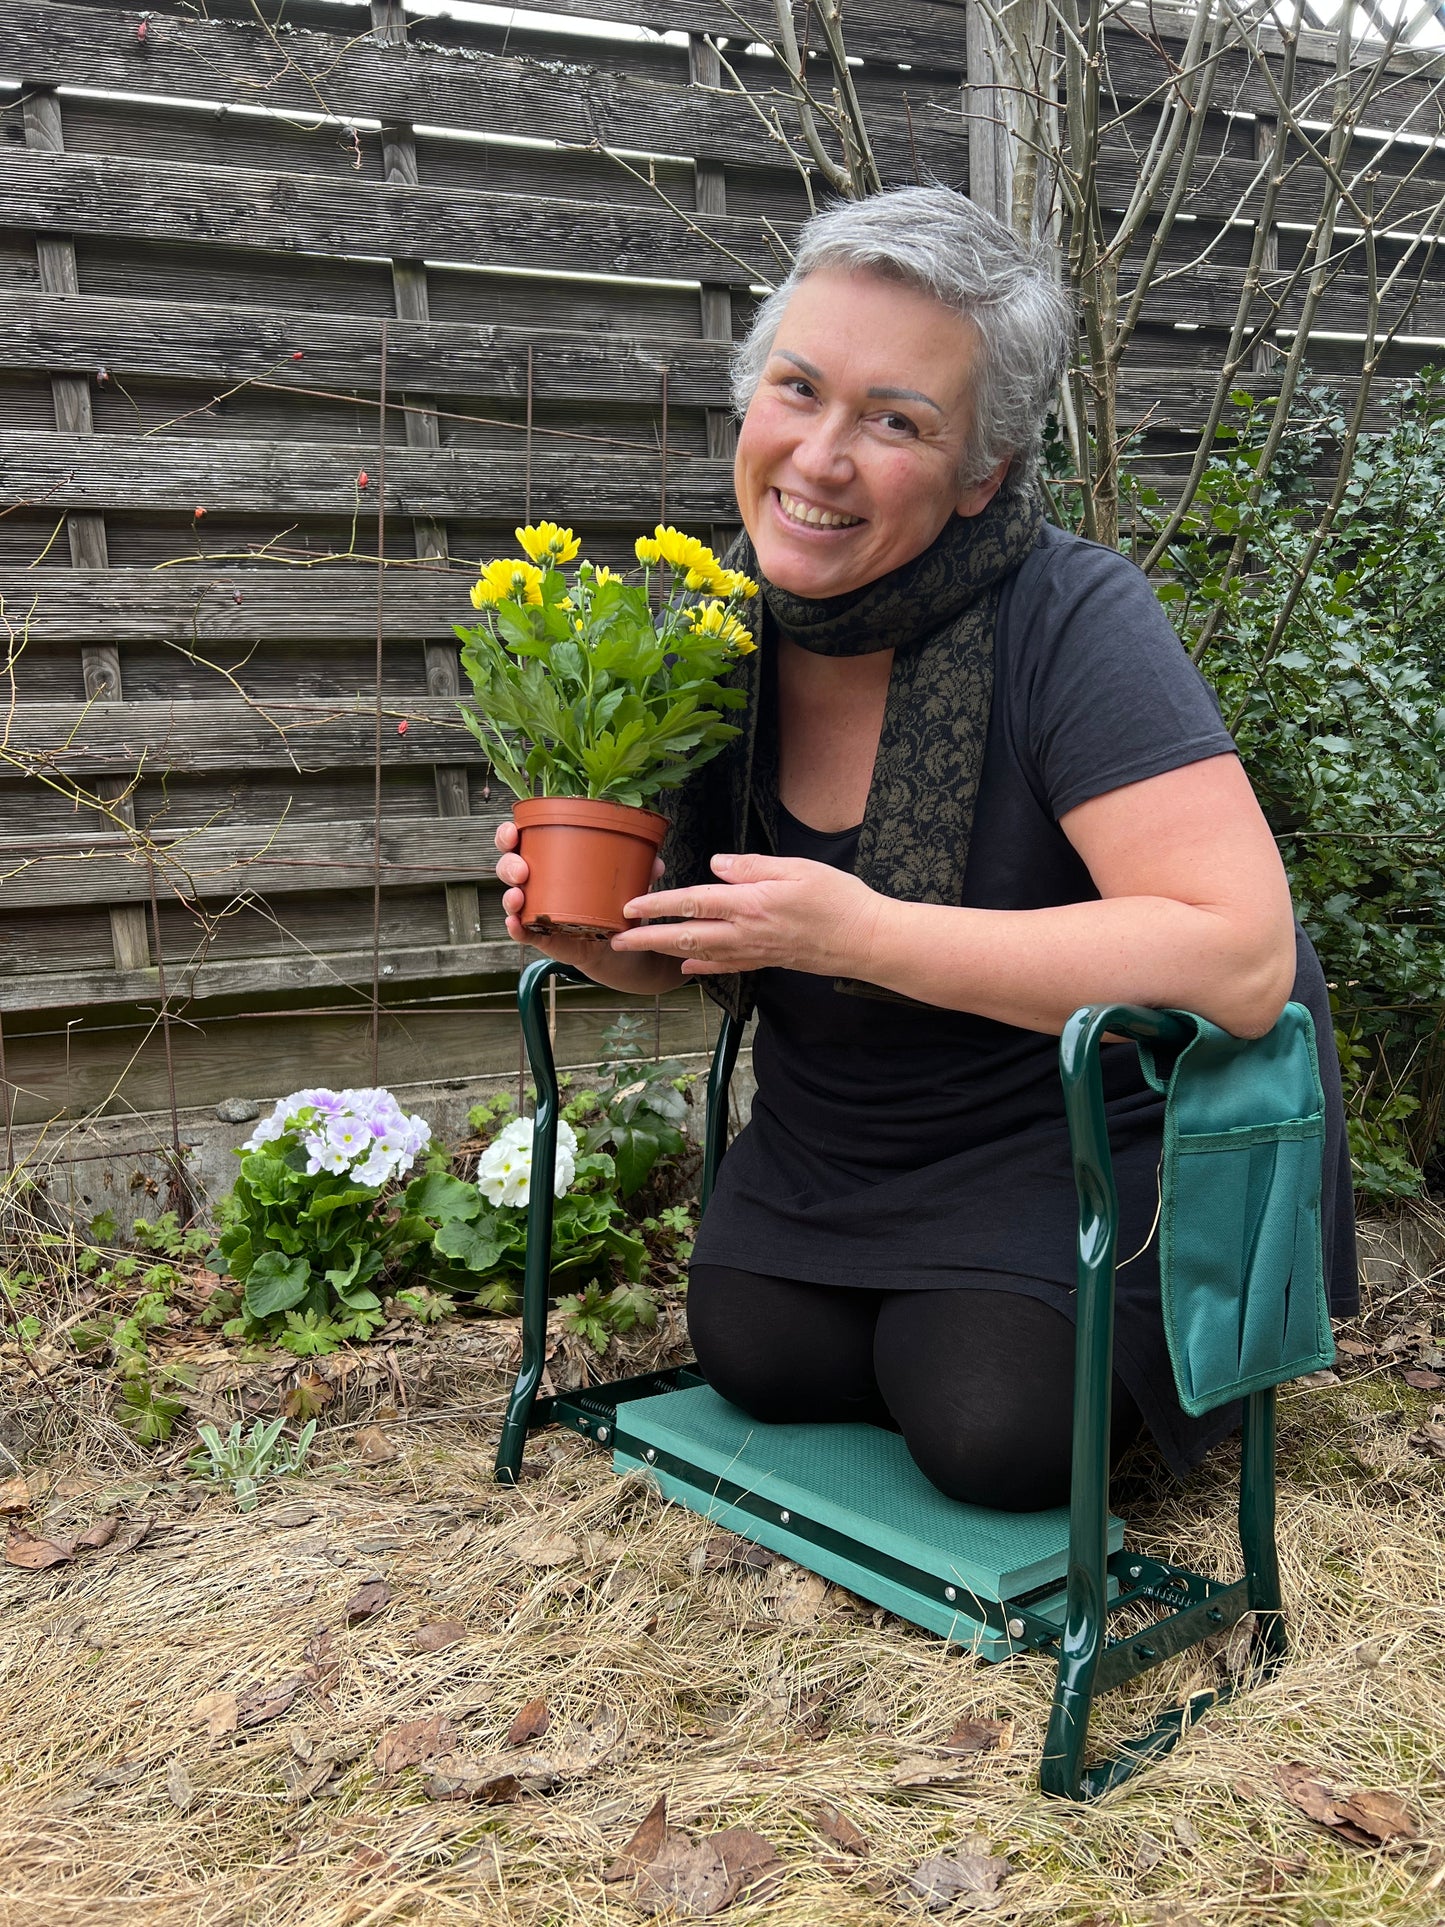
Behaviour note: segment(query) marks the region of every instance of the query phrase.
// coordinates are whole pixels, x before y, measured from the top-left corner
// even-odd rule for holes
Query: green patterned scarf
[[[669,885],[711,881],[708,860],[719,849],[745,850],[752,822],[760,824],[766,846],[777,848],[778,780],[776,724],[766,671],[780,630],[804,648],[832,656],[895,650],[880,738],[859,841],[856,875],[870,887],[899,900],[960,905],[992,699],[994,635],[1002,582],[1035,547],[1043,520],[1039,499],[1031,493],[995,498],[978,517],[952,518],[929,549],[876,582],[842,596],[815,600],[794,596],[759,576],[751,543],[744,535],[729,552],[726,564],[758,577],[765,611],[760,651],[742,660],[732,680],[750,696],[742,735],[694,781],[662,803],[674,825],[663,852]],[[745,981],[732,977],[703,979],[717,1001],[738,1014],[752,1001]]]

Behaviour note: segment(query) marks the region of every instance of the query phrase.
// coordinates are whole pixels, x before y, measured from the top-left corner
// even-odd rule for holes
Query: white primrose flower
[[[477,1184],[491,1205],[526,1206],[530,1200],[531,1175],[534,1126],[531,1118],[518,1118],[506,1126],[479,1157],[477,1168]],[[554,1177],[554,1196],[562,1197],[575,1179],[578,1144],[575,1132],[565,1120],[559,1120],[557,1130],[556,1165]]]

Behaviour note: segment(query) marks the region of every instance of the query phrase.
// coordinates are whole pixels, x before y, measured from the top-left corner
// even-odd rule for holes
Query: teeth
[[[838,514],[823,510],[814,505],[805,506],[801,500],[779,490],[779,499],[784,511],[790,519],[812,526],[827,528],[855,526],[862,518]]]

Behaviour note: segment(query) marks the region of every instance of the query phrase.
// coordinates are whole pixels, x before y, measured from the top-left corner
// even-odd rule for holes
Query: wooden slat
[[[848,0],[843,24],[847,50],[851,57],[962,71],[962,0]],[[720,0],[567,0],[540,10],[552,15],[651,27],[659,32],[684,30],[725,37],[736,43],[744,39],[767,40],[778,31],[772,0],[734,6]],[[206,0],[206,13],[213,18],[250,21],[260,17],[274,24],[360,36],[371,31],[370,13],[366,4],[335,5],[326,0]],[[412,17],[408,23],[416,40],[451,45],[486,44],[487,29],[459,19]],[[192,17],[192,0],[164,0],[146,10],[153,18]],[[793,0],[794,23],[801,42],[808,32],[806,0]],[[81,0],[93,10],[113,11],[113,0]]]
[[[736,92],[670,85],[613,71],[625,49],[594,43],[587,71],[553,71],[535,62],[494,53],[431,48],[323,33],[273,35],[256,26],[202,19],[148,21],[145,41],[135,39],[141,15],[121,10],[99,22],[91,8],[36,0],[9,0],[4,61],[29,82],[254,105],[311,117],[323,108],[333,114],[488,132],[762,166],[788,165],[786,155],[753,106]],[[962,166],[965,147],[962,128],[922,103],[912,115],[919,158],[939,171]],[[912,178],[912,148],[902,115],[877,115],[869,126],[874,149],[887,178]]]
[[[1206,139],[1206,154],[1195,171],[1195,182],[1183,202],[1184,213],[1219,220],[1246,218],[1262,199],[1262,190],[1254,184],[1261,170],[1253,159],[1211,153]],[[1355,190],[1361,206],[1372,203],[1378,229],[1410,229],[1426,217],[1438,228],[1445,194],[1445,179],[1421,175],[1406,179],[1398,167],[1392,170],[1377,169],[1371,182],[1359,184]],[[1312,225],[1321,204],[1324,176],[1311,161],[1287,171],[1276,202],[1278,220]],[[1114,138],[1101,154],[1097,175],[1100,199],[1107,209],[1125,209],[1138,183],[1138,158]],[[1364,164],[1369,145],[1357,142],[1346,178]],[[1358,216],[1342,203],[1339,215],[1340,227],[1359,226]]]
[[[0,719],[0,775],[60,772],[70,775],[192,773],[235,770],[293,770],[298,773],[373,765],[377,737],[375,707],[369,698],[293,701],[197,700],[76,704],[22,701]],[[487,755],[459,718],[456,702],[448,697],[392,697],[382,704],[380,744],[384,770],[442,761],[485,767]]]
[[[371,886],[374,878],[373,827],[368,821],[290,821],[275,825],[159,833],[134,839],[116,834],[0,838],[0,912],[95,903],[150,902],[151,872],[145,845],[152,850],[158,893],[186,900]],[[417,818],[382,821],[380,878],[383,887],[454,881],[494,881],[494,832],[503,815],[499,812],[465,819]]]
[[[1153,288],[1146,300],[1143,318],[1154,323],[1189,321],[1206,328],[1226,329],[1233,326],[1244,279],[1243,269],[1213,265],[1206,270],[1193,270]],[[1413,335],[1445,336],[1445,262],[1437,262],[1415,295],[1413,275],[1403,275],[1390,295],[1380,301],[1380,327],[1392,326],[1408,303],[1409,309],[1400,338],[1402,345]],[[1333,331],[1365,332],[1371,288],[1366,276],[1337,273],[1331,279],[1324,300],[1322,325]],[[1257,322],[1267,318],[1276,292],[1280,300],[1277,326],[1288,328],[1299,319],[1308,285],[1308,275],[1298,277],[1291,292],[1285,294],[1292,276],[1277,273],[1264,279],[1253,313]],[[1423,266],[1427,256],[1422,248],[1418,259]]]
[[[169,164],[107,155],[39,155],[0,149],[0,201],[9,224],[59,232],[174,241],[192,247],[209,242],[273,250],[445,260],[489,266],[726,282],[741,286],[780,279],[786,264],[770,233],[771,224],[753,218],[689,216],[686,223],[663,207],[632,207],[543,197],[348,181],[258,169]],[[782,224],[777,237],[787,246],[792,224]]]
[[[307,642],[351,642],[375,628],[377,598],[375,568],[136,569],[78,570],[0,568],[0,607],[17,634],[37,643],[70,643],[84,640],[189,642],[281,640]],[[470,617],[467,589],[474,578],[470,569],[439,570],[394,563],[387,568],[382,607],[384,633],[391,639],[451,638],[453,625]]]
[[[380,323],[376,319],[253,307],[0,291],[0,367],[96,374],[192,378],[220,386],[248,380],[266,381],[300,393],[320,388],[376,393],[380,371]],[[394,391],[423,386],[435,394],[513,400],[526,398],[528,347],[532,350],[536,401],[570,400],[645,403],[657,398],[664,369],[673,406],[726,406],[729,344],[676,337],[639,337],[429,322],[388,322],[388,380]]]
[[[0,439],[0,502],[42,506],[56,513],[78,507],[184,511],[193,508],[247,514],[350,514],[358,502],[357,476],[366,471],[369,485],[360,498],[361,517],[371,520],[380,488],[374,447],[348,445],[15,432]],[[388,448],[386,463],[387,511],[407,515],[502,517],[521,515],[529,470],[525,454]],[[659,503],[659,463],[652,456],[595,454],[565,443],[538,446],[529,464],[534,511],[569,521],[655,519]],[[678,458],[675,451],[667,473],[668,516],[710,520],[732,512],[731,465],[720,460]]]
[[[373,960],[369,947],[332,953],[297,952],[250,958],[166,962],[165,997],[172,1012],[185,1003],[282,993],[323,992],[349,987],[370,994]],[[60,971],[0,976],[0,1011],[159,1002],[161,972],[152,967],[129,971]],[[512,975],[531,954],[508,941],[384,948],[380,978],[387,990],[401,984]]]

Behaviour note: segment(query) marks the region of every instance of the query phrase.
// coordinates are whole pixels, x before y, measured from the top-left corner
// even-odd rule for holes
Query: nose
[[[853,472],[852,443],[852,427],[840,411],[825,408],[804,426],[792,451],[793,465],[800,476],[821,484],[836,484],[850,478]]]

